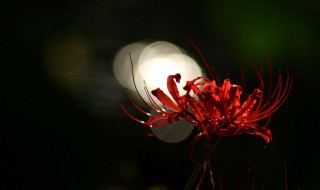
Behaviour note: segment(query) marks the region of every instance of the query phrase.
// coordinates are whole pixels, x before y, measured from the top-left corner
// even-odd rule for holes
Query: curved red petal
[[[220,97],[222,101],[228,101],[229,99],[229,91],[231,88],[231,84],[229,79],[225,79],[221,88],[221,92]]]
[[[260,97],[262,96],[263,92],[261,90],[257,89],[254,90],[254,91],[249,97],[243,104],[240,109],[237,115],[235,116],[240,117],[246,117],[248,113],[253,107]]]
[[[167,79],[167,86],[168,90],[172,97],[177,103],[180,97],[180,95],[177,87],[176,82],[180,83],[181,75],[178,73],[174,75],[169,75]]]
[[[229,91],[230,103],[229,107],[230,113],[230,117],[233,118],[237,114],[239,110],[238,110],[241,104],[240,101],[240,97],[242,93],[242,89],[241,86],[237,85],[232,85],[231,89]]]
[[[157,99],[167,107],[171,109],[171,110],[175,112],[179,112],[182,110],[176,105],[177,104],[173,102],[160,88],[158,88],[150,92],[157,98]]]
[[[250,129],[245,132],[245,133],[250,134],[257,135],[261,137],[265,140],[267,144],[272,140],[272,134],[270,130],[270,129],[263,127],[255,125],[253,129]]]

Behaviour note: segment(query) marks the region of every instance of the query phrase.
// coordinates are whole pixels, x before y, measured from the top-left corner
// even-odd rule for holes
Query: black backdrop
[[[114,78],[112,69],[113,59],[120,48],[129,43],[145,40],[165,40],[176,44],[190,52],[196,60],[200,60],[195,51],[182,34],[187,34],[198,44],[210,64],[214,65],[221,74],[237,75],[240,64],[247,65],[247,56],[252,55],[249,50],[256,49],[264,53],[264,47],[237,41],[239,26],[232,31],[232,22],[225,16],[216,16],[213,20],[223,25],[210,24],[208,7],[215,6],[216,2],[204,1],[167,1],[127,0],[123,1],[107,0],[94,0],[89,2],[83,1],[18,1],[4,4],[2,31],[3,38],[1,67],[3,100],[1,105],[3,110],[0,134],[0,189],[148,189],[159,184],[169,189],[182,189],[195,164],[188,160],[187,149],[191,137],[180,143],[169,144],[146,135],[143,128],[126,117],[120,109],[118,101],[128,102],[124,91]],[[310,1],[305,3],[284,1],[280,4],[276,1],[262,4],[274,7],[279,12],[291,13],[290,21],[304,23],[304,30],[290,26],[295,25],[283,22],[284,36],[289,35],[288,39],[270,42],[269,47],[271,59],[275,58],[273,67],[283,69],[287,67],[294,77],[294,84],[292,92],[284,106],[274,115],[270,125],[274,138],[265,149],[261,138],[245,135],[224,139],[213,156],[213,170],[218,180],[220,176],[225,189],[247,189],[251,181],[247,173],[249,159],[251,158],[252,176],[255,180],[256,189],[261,189],[264,183],[266,189],[284,189],[284,162],[288,164],[288,179],[289,189],[319,189],[319,169],[320,155],[318,150],[319,114],[318,88],[319,84],[320,26],[319,3]],[[77,65],[65,66],[51,66],[67,58],[82,62],[83,57],[90,65],[90,72],[76,73]],[[258,11],[263,8],[249,1],[243,4],[232,0],[230,6],[241,6],[251,5],[257,10],[248,16],[253,19],[263,15],[272,19],[275,12]],[[224,25],[231,26],[228,33],[221,32]],[[84,44],[84,52],[88,49],[88,54],[76,49]],[[266,35],[274,29],[272,24],[265,31]],[[251,47],[245,51],[239,51],[242,45]],[[266,63],[263,57],[256,56],[260,62]],[[238,12],[225,12],[238,16]],[[309,31],[309,38],[305,36],[305,30]],[[259,32],[252,31],[252,34],[259,36]],[[272,43],[282,43],[278,47]]]

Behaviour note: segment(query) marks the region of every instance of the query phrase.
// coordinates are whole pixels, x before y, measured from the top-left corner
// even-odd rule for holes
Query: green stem
[[[205,154],[197,163],[184,188],[184,190],[192,190],[195,183],[198,178],[200,173],[203,169],[203,167],[205,163],[210,157],[212,153],[216,148],[220,142],[221,141],[221,137],[218,137],[212,146],[210,146],[208,151]]]
[[[186,184],[184,188],[184,190],[191,190],[194,185],[194,184],[198,177],[202,169],[203,169],[204,159],[200,159],[202,160],[199,160],[192,173],[189,178],[187,183]]]

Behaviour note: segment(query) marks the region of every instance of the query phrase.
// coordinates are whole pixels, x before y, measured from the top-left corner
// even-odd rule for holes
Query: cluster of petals
[[[147,113],[137,106],[131,98],[130,98],[136,107],[141,111],[149,116],[148,121],[141,121],[130,114],[122,104],[120,104],[127,115],[146,126],[156,127],[179,120],[186,120],[202,130],[196,139],[204,136],[208,138],[215,135],[227,137],[245,133],[261,136],[267,143],[272,139],[272,135],[267,126],[270,120],[270,116],[282,105],[287,98],[292,84],[292,80],[287,71],[287,80],[283,83],[283,77],[279,72],[278,82],[273,93],[270,93],[268,98],[264,99],[264,85],[262,79],[260,82],[260,88],[255,89],[246,100],[242,100],[242,88],[240,85],[232,84],[229,79],[225,79],[221,86],[217,85],[215,80],[210,81],[207,77],[202,76],[187,82],[184,88],[185,92],[181,96],[176,83],[180,83],[181,75],[178,73],[167,77],[167,87],[171,97],[163,92],[160,88],[151,91],[151,93],[147,92],[152,104],[145,104],[158,113],[157,115],[152,115]],[[164,109],[157,105],[153,99],[151,94],[158,99],[163,105]],[[267,119],[266,125],[260,125],[256,122]],[[192,91],[196,96],[190,94]]]
[[[210,139],[216,136],[227,137],[242,134],[250,134],[260,136],[268,143],[272,138],[272,134],[268,126],[272,114],[284,103],[288,96],[292,86],[292,77],[287,70],[285,79],[279,71],[277,84],[272,89],[272,77],[270,63],[270,59],[268,62],[269,66],[270,78],[268,92],[265,92],[265,86],[261,72],[255,67],[260,82],[258,88],[254,89],[250,95],[244,94],[241,85],[231,83],[230,79],[225,79],[221,85],[219,78],[214,77],[210,69],[209,70],[211,77],[219,80],[210,80],[206,76],[201,76],[186,82],[183,92],[179,92],[176,84],[180,82],[181,76],[179,73],[167,76],[167,87],[169,94],[164,93],[160,88],[155,89],[150,92],[146,89],[146,93],[150,103],[147,103],[142,97],[136,87],[137,93],[145,104],[157,114],[151,114],[145,111],[137,105],[133,99],[128,95],[132,103],[139,111],[145,114],[150,118],[146,122],[137,118],[127,111],[124,105],[121,103],[122,110],[132,119],[148,127],[158,127],[180,120],[186,120],[195,126],[200,131],[193,139],[190,146],[191,151],[194,147],[202,138]],[[157,104],[154,98],[158,99],[162,106]],[[203,59],[208,69],[209,68],[206,62],[204,58]],[[264,124],[260,123],[264,120]],[[198,50],[201,56],[201,52]]]

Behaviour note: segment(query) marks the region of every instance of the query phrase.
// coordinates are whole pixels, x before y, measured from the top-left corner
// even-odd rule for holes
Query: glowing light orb
[[[132,73],[131,62],[130,58],[129,53],[131,54],[132,62],[135,64],[133,73],[136,73],[138,66],[139,61],[139,57],[141,53],[146,46],[145,44],[141,43],[134,43],[126,46],[119,50],[115,58],[113,66],[114,74],[119,83],[126,88],[130,89],[131,90],[135,90],[132,78]]]
[[[136,91],[134,86],[132,73],[133,73],[137,90],[145,101],[151,105],[151,102],[147,95],[146,90],[151,91],[157,88],[161,89],[170,96],[170,94],[167,89],[167,76],[179,73],[181,74],[181,79],[179,84],[177,84],[180,95],[182,95],[186,92],[183,89],[187,81],[203,75],[201,69],[195,61],[187,55],[184,52],[181,48],[171,43],[163,41],[158,41],[148,45],[141,43],[136,43],[130,44],[121,49],[116,56],[114,63],[114,72],[115,76],[121,85],[135,93]],[[187,122],[179,121],[168,125],[154,128],[151,128],[152,132],[160,139],[167,142],[177,142],[183,140],[192,132],[193,126]],[[157,104],[161,107],[163,106],[155,97],[152,97]],[[131,67],[129,52],[131,54],[133,69]],[[133,98],[138,97],[137,94],[132,94]],[[139,103],[139,97],[136,101]]]
[[[145,92],[145,87],[150,91],[160,87],[165,93],[170,94],[167,90],[167,76],[177,74],[175,73],[180,73],[182,77],[178,88],[180,92],[184,92],[183,88],[188,80],[191,80],[202,75],[201,69],[194,60],[184,53],[182,49],[169,42],[161,41],[146,45],[142,43],[136,43],[130,44],[124,47],[118,52],[114,61],[114,72],[115,76],[121,85],[128,89],[135,91],[129,54],[130,52],[133,64],[133,71],[137,88],[139,92],[145,100],[146,102],[151,103],[150,102]],[[158,102],[160,107],[162,105]]]

